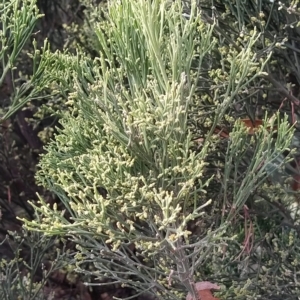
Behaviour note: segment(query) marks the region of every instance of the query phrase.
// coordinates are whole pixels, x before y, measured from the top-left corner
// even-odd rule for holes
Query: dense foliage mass
[[[50,236],[70,241],[75,245],[75,254],[61,258],[62,262],[74,265],[75,272],[85,275],[87,280],[131,288],[144,297],[159,299],[184,299],[188,293],[197,300],[196,282],[209,280],[222,286],[218,294],[221,299],[292,299],[299,294],[299,288],[293,279],[299,270],[298,255],[298,150],[297,123],[299,102],[297,36],[298,11],[296,3],[279,4],[271,1],[214,1],[214,7],[207,1],[138,1],[121,0],[93,6],[86,3],[83,25],[66,27],[66,32],[77,37],[70,42],[66,51],[51,52],[46,43],[42,53],[33,52],[34,72],[25,98],[17,93],[5,119],[45,90],[59,108],[60,125],[54,138],[45,148],[36,175],[37,182],[58,197],[58,201],[50,203],[41,194],[38,202],[30,202],[36,214],[33,220],[23,219],[28,229],[46,239]]]

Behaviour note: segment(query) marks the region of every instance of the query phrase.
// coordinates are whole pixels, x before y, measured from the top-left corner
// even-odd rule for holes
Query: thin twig
[[[270,82],[277,88],[278,92],[284,95],[285,97],[298,106],[300,105],[300,103],[299,99],[292,95],[281,83],[276,80],[269,74],[267,75],[263,75],[261,76]]]

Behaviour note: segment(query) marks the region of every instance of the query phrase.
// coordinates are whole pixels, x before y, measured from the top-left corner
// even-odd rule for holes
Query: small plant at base
[[[48,281],[55,271],[65,267],[66,263],[66,253],[64,248],[60,250],[56,248],[57,240],[51,237],[46,237],[42,234],[37,232],[35,233],[24,230],[20,233],[10,232],[6,239],[0,242],[0,245],[7,244],[10,249],[5,252],[0,262],[0,295],[1,299],[6,300],[24,299],[33,300],[41,300],[46,299],[45,288],[49,282]],[[13,254],[13,259],[8,258],[9,254]]]

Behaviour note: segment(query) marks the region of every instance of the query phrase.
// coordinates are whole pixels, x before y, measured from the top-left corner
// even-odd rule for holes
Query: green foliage
[[[36,41],[34,39],[32,53],[27,54],[32,60],[32,65],[33,69],[31,78],[21,78],[25,82],[19,86],[16,81],[17,76],[16,71],[17,63],[22,51],[25,51],[25,47],[35,34],[33,32],[38,21],[43,15],[39,13],[36,4],[36,0],[29,0],[23,1],[15,0],[13,1],[4,1],[0,4],[1,20],[0,42],[1,46],[0,57],[2,64],[1,68],[0,85],[2,92],[5,90],[10,90],[11,103],[4,108],[1,117],[2,121],[7,119],[20,109],[28,102],[37,99],[45,99],[50,97],[45,95],[41,96],[42,92],[51,86],[53,80],[46,71],[53,70],[53,55],[49,50],[49,45],[45,39],[43,49],[38,49]]]
[[[42,29],[40,24],[44,24],[43,15],[39,13],[38,5],[41,6],[42,1],[28,0],[24,1],[14,0],[1,0],[0,5],[0,103],[1,107],[0,116],[0,239],[0,299],[50,299],[56,293],[48,285],[50,276],[56,269],[64,266],[66,253],[60,254],[56,248],[55,239],[47,237],[39,233],[20,232],[22,223],[16,220],[16,214],[20,217],[33,218],[33,211],[27,202],[28,197],[33,199],[37,191],[46,192],[34,185],[34,176],[37,154],[42,145],[35,133],[52,122],[40,115],[38,119],[32,116],[41,104],[47,102],[48,112],[50,106],[59,102],[53,97],[58,94],[51,85],[53,81],[52,75],[54,70],[50,45],[45,37],[52,28]],[[3,241],[2,241],[9,230],[17,230],[13,233]],[[47,132],[42,131],[45,141]],[[60,40],[60,45],[64,44]]]
[[[297,41],[300,35],[299,24],[299,5],[298,1],[276,1],[254,0],[245,1],[235,0],[218,0],[214,1],[200,0],[199,5],[203,11],[203,18],[207,23],[216,22],[214,34],[223,45],[223,49],[227,49],[230,45],[238,50],[245,47],[245,39],[247,40],[252,31],[256,29],[259,34],[259,38],[254,46],[253,51],[259,57],[264,57],[267,53],[272,53],[272,58],[267,64],[265,69],[268,74],[263,80],[261,78],[249,85],[248,93],[243,95],[241,100],[245,106],[250,117],[255,118],[256,113],[255,108],[282,101],[286,97],[289,102],[297,102],[299,95],[300,69],[299,60],[299,52],[297,48]],[[294,79],[290,79],[288,74],[292,74]],[[258,85],[262,89],[256,89]]]
[[[294,277],[299,271],[299,231],[285,227],[277,226],[275,219],[269,229],[265,231],[261,224],[266,222],[262,218],[256,226],[253,234],[249,240],[254,242],[253,247],[250,252],[241,250],[241,243],[237,238],[233,238],[232,241],[214,248],[210,256],[210,263],[204,265],[201,271],[201,276],[211,281],[217,282],[224,287],[220,293],[216,293],[216,297],[223,299],[239,299],[243,300],[247,299],[272,299],[276,300],[285,299],[292,300],[300,294],[299,285]],[[235,234],[231,230],[227,234]]]
[[[48,299],[45,293],[44,289],[51,274],[56,270],[63,268],[65,265],[66,252],[57,248],[57,242],[55,238],[48,238],[39,233],[28,232],[24,229],[21,233],[11,232],[1,244],[2,245],[6,243],[10,248],[2,257],[0,264],[0,297],[4,300],[13,300],[20,299],[37,300]],[[10,252],[14,257],[11,259],[6,257]],[[46,261],[48,257],[50,261]],[[50,251],[52,254],[48,255]]]
[[[38,11],[34,1],[30,0],[22,3],[16,0],[17,1],[3,1],[0,6],[1,12],[1,50],[0,55],[3,65],[2,75],[0,78],[0,85],[2,84],[6,75],[13,67],[15,63],[18,56],[22,50],[32,33],[36,24],[37,20],[42,16],[38,14]]]
[[[283,167],[287,159],[278,160],[282,152],[290,147],[293,131],[286,120],[280,120],[280,115],[266,121],[254,137],[250,137],[242,123],[236,121],[225,150],[225,157],[213,165],[211,159],[218,154],[220,141],[214,133],[216,126],[235,117],[232,109],[254,80],[266,75],[263,71],[270,55],[259,57],[252,52],[260,36],[255,30],[245,38],[243,48],[230,47],[222,49],[223,44],[212,36],[216,26],[204,23],[193,0],[186,18],[180,1],[132,1],[124,0],[108,4],[108,12],[103,20],[95,23],[93,29],[97,38],[94,42],[98,56],[93,59],[80,52],[76,55],[65,53],[54,53],[52,78],[57,78],[57,86],[68,99],[69,111],[65,112],[61,121],[62,128],[46,149],[47,153],[43,155],[37,177],[38,182],[58,195],[64,207],[47,205],[41,197],[39,205],[32,204],[37,214],[37,221],[25,221],[27,227],[51,235],[67,236],[76,242],[78,251],[76,258],[77,271],[101,278],[106,277],[126,286],[130,286],[141,292],[148,291],[161,299],[182,299],[189,291],[195,296],[192,283],[201,278],[201,270],[210,258],[211,251],[233,241],[235,237],[226,236],[228,228],[252,194],[275,169],[269,166],[277,162],[277,168]],[[95,270],[90,272],[83,267],[88,262],[92,262]],[[215,174],[216,167],[223,170],[219,179]],[[275,138],[271,132],[276,126],[278,133]],[[199,230],[195,224],[206,226]],[[201,136],[201,142],[193,142]]]

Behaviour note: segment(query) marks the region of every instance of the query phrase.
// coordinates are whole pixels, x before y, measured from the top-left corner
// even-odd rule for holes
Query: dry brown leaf
[[[253,121],[249,119],[241,119],[240,121],[247,127],[249,135],[253,135],[256,130],[257,130],[259,126],[263,124],[263,121],[258,119]]]
[[[212,294],[210,290],[201,290],[203,291],[198,291],[199,295],[201,300],[220,300],[219,298],[215,298]]]
[[[219,286],[208,281],[204,281],[202,282],[197,282],[195,285],[195,287],[198,293],[199,299],[196,300],[220,300],[219,298],[215,298],[211,292],[210,290],[213,289],[217,290],[221,288]],[[191,294],[189,292],[185,300],[195,300],[197,299],[193,299]]]
[[[253,121],[249,119],[239,119],[240,122],[244,124],[248,131],[248,132],[249,135],[253,135],[262,124],[263,126],[263,120],[257,119]],[[214,132],[215,133],[220,135],[220,137],[227,138],[229,137],[229,133],[226,129],[217,127]],[[275,129],[278,127],[274,126],[273,128]],[[268,129],[271,129],[269,126]]]

